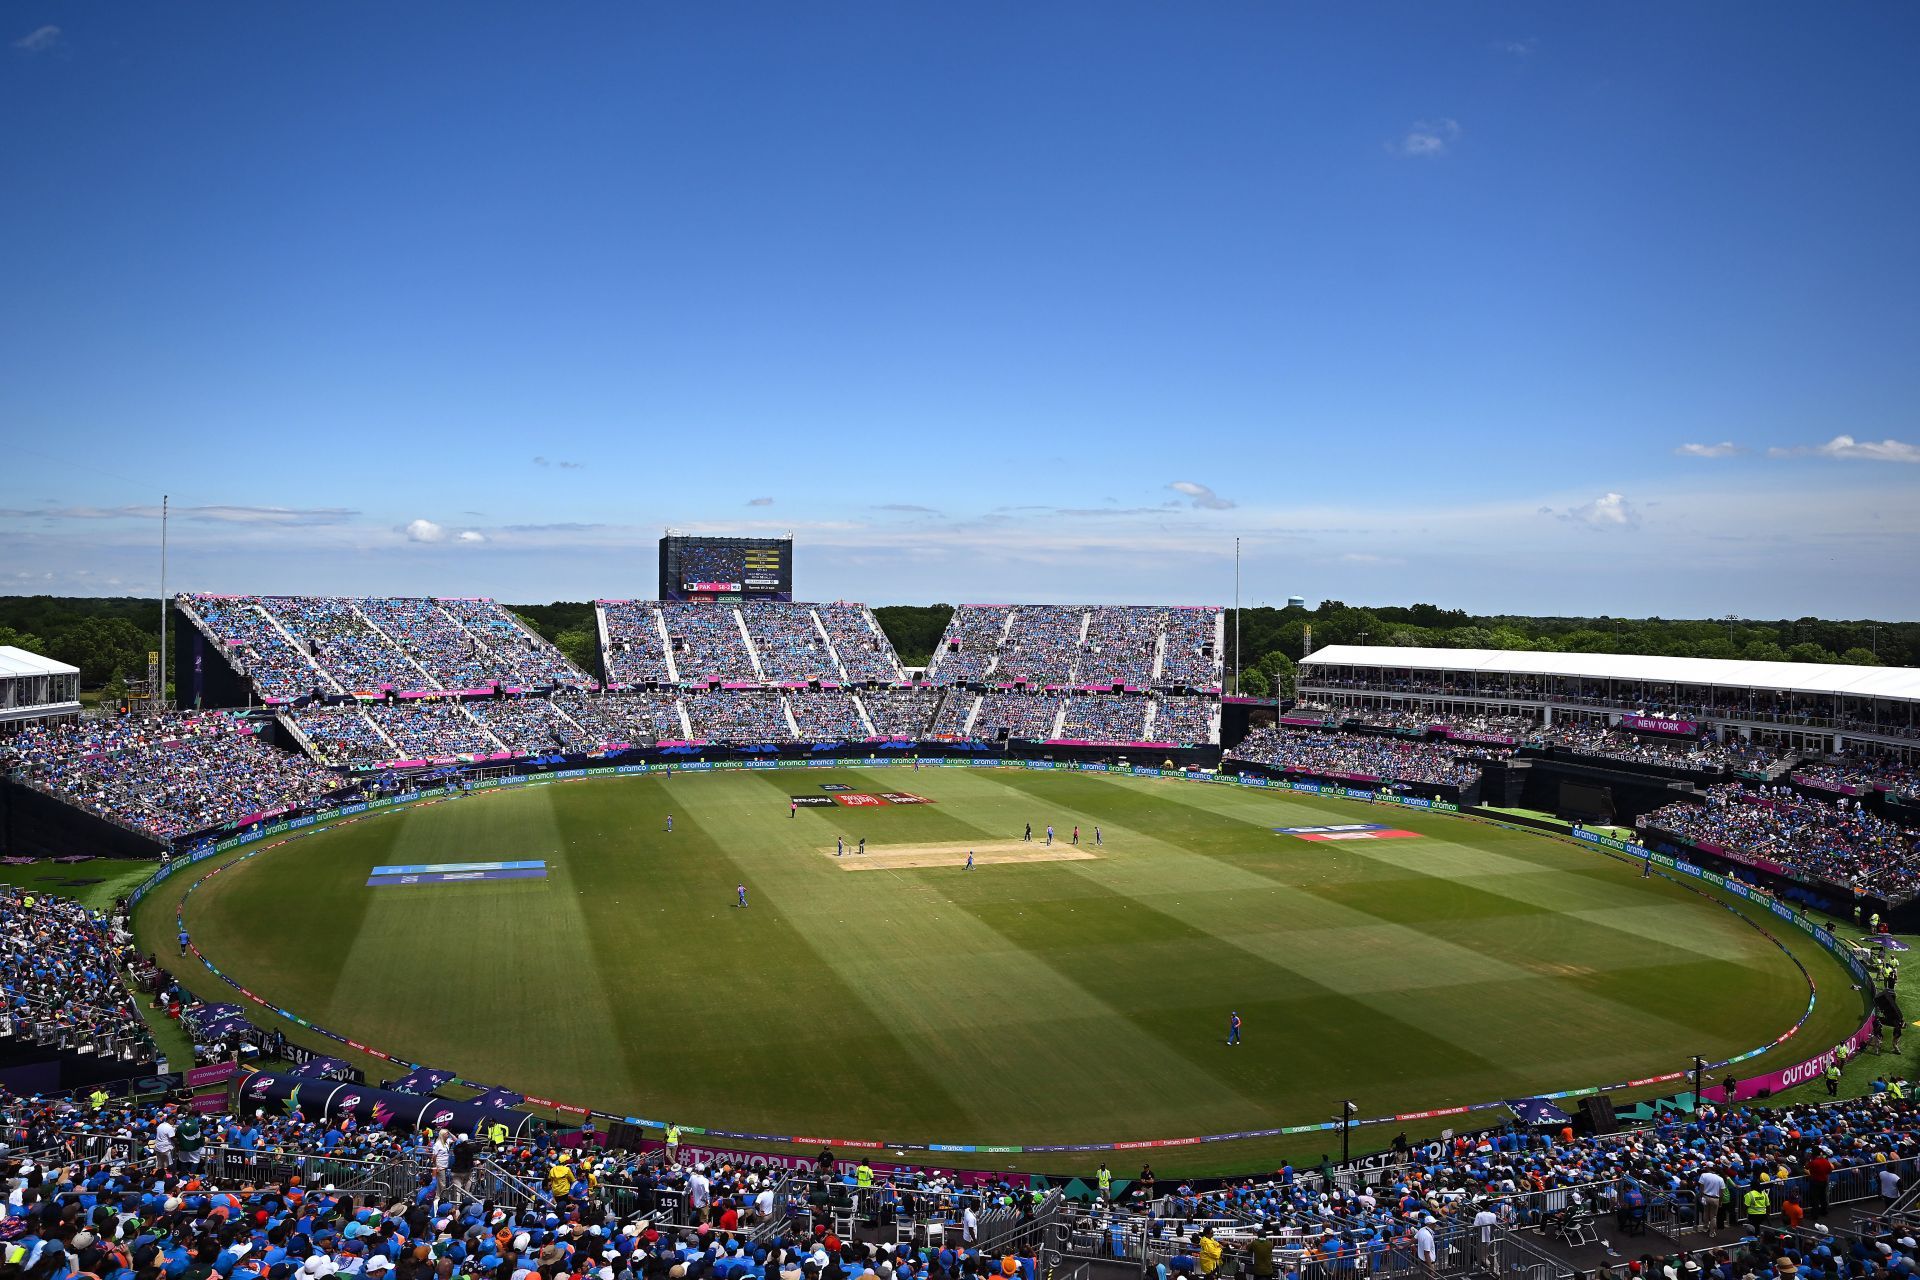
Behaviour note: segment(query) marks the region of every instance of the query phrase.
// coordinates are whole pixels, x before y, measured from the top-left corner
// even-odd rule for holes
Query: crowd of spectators
[[[735,608],[706,603],[664,602],[657,605],[667,631],[680,681],[690,683],[711,680],[750,682],[758,679]]]
[[[1253,730],[1227,757],[1292,772],[1323,776],[1376,778],[1389,781],[1465,788],[1478,779],[1484,758],[1503,758],[1510,753],[1504,748],[1475,748],[1474,758],[1464,758],[1460,745],[1314,729],[1271,727]]]
[[[401,753],[375,726],[356,703],[309,703],[295,710],[289,718],[323,763],[339,766],[366,767],[402,758]]]
[[[608,601],[599,606],[605,626],[604,662],[608,682],[618,684],[666,684],[672,680],[661,638],[658,610],[654,601]]]
[[[1044,693],[1000,693],[986,694],[971,730],[971,737],[991,742],[1004,734],[1010,739],[1041,740],[1057,737],[1055,729],[1061,707],[1067,700],[1063,695]]]
[[[956,608],[929,662],[928,677],[945,684],[971,684],[985,682],[998,654],[1014,606],[961,605]]]
[[[1222,686],[1222,654],[1219,647],[1219,625],[1222,611],[1216,608],[1170,609],[1166,615],[1164,652],[1161,671],[1155,683],[1159,685],[1218,691]]]
[[[259,599],[260,606],[283,626],[346,691],[376,692],[386,688],[408,691],[434,687],[430,676],[371,623],[351,599],[328,597],[264,597]]]
[[[1156,695],[1154,699],[1156,707],[1150,733],[1151,741],[1184,744],[1206,744],[1218,741],[1216,720],[1220,704],[1213,699],[1189,695]]]
[[[525,688],[587,683],[587,677],[549,643],[517,623],[494,601],[395,597],[195,597],[183,598],[215,640],[222,645],[264,698],[296,700],[318,693],[475,689],[497,684]]]
[[[577,686],[589,683],[588,677],[554,646],[513,619],[502,605],[490,600],[441,599],[438,606],[491,653],[502,682],[525,689],[559,685]]]
[[[999,660],[987,681],[992,684],[1026,683],[1040,685],[1071,683],[1079,652],[1081,633],[1088,612],[1084,607],[1039,605],[1018,607],[1011,627],[1002,645]]]
[[[1579,754],[1694,771],[1765,771],[1780,761],[1776,749],[1764,744],[1730,737],[1723,741],[1712,737],[1687,737],[1642,733],[1608,725],[1603,721],[1562,721],[1535,731],[1530,741]]]
[[[676,695],[670,692],[611,692],[601,695],[578,690],[561,689],[554,694],[555,701],[571,721],[578,726],[582,741],[592,749],[610,745],[684,740],[687,736]]]
[[[357,602],[358,609],[424,671],[429,681],[413,683],[415,688],[470,689],[510,679],[511,675],[473,635],[457,625],[433,600],[421,598],[370,597]]]
[[[1059,736],[1067,740],[1101,742],[1138,742],[1146,739],[1146,717],[1150,702],[1144,694],[1080,694],[1076,693],[1067,700],[1066,714]]]
[[[494,755],[506,750],[468,712],[462,702],[456,699],[410,699],[401,701],[367,703],[363,709],[400,751],[402,759],[445,759],[463,755]]]
[[[778,602],[754,602],[740,606],[739,614],[746,624],[765,680],[780,682],[800,682],[818,680],[838,682],[844,679],[810,605]],[[731,609],[722,609],[723,614],[730,616]]]
[[[781,694],[776,690],[734,690],[715,689],[687,693],[683,700],[690,717],[696,740],[726,742],[751,745],[792,741],[793,733],[787,719]]]
[[[811,741],[838,739],[862,740],[872,736],[851,692],[843,689],[822,688],[818,689],[795,689],[787,691],[786,698],[801,739]]]
[[[1793,777],[1830,790],[1862,794],[1882,790],[1908,801],[1920,800],[1920,767],[1905,759],[1888,754],[1861,750],[1857,750],[1816,761],[1802,761],[1793,767]]]
[[[920,738],[928,735],[935,710],[942,695],[941,691],[924,686],[873,688],[862,690],[859,697],[868,714],[877,735],[884,738]],[[965,696],[969,705],[972,697]]]
[[[278,750],[260,741],[245,718],[221,713],[192,714],[168,713],[80,721],[65,725],[30,727],[0,742],[0,769],[66,802],[161,839],[237,822],[251,815],[303,805],[341,786],[339,779],[300,755]]]
[[[904,676],[894,649],[864,605],[837,602],[813,606],[831,641],[848,680],[857,683],[896,683]]]
[[[1889,898],[1906,898],[1920,886],[1920,832],[1865,810],[1857,800],[1842,796],[1830,800],[1809,798],[1784,785],[1745,786],[1729,782],[1707,788],[1705,803],[1677,801],[1654,810],[1639,819],[1642,827],[1783,865],[1800,875],[1873,892]]]
[[[97,1054],[148,1059],[153,1056],[151,1037],[120,975],[122,948],[112,933],[112,925],[76,902],[18,886],[0,885],[0,1000],[4,1001],[8,1036],[77,1049],[84,1045]]]
[[[289,701],[308,697],[318,691],[337,691],[338,685],[323,674],[306,649],[294,645],[253,598],[189,597],[187,603],[241,674],[251,679],[262,698]]]
[[[479,698],[464,702],[464,708],[490,736],[515,755],[532,756],[590,749],[580,728],[550,699],[536,695],[504,698]]]
[[[1314,1274],[1305,1262],[1317,1260],[1320,1274],[1368,1274],[1388,1246],[1405,1247],[1426,1226],[1443,1239],[1465,1226],[1550,1229],[1558,1221],[1607,1213],[1631,1235],[1654,1203],[1666,1205],[1674,1221],[1735,1228],[1753,1244],[1752,1228],[1804,1224],[1813,1238],[1786,1236],[1773,1253],[1806,1251],[1769,1274],[1769,1280],[1875,1278],[1904,1275],[1912,1268],[1888,1263],[1919,1251],[1895,1231],[1878,1240],[1869,1232],[1848,1242],[1823,1222],[1829,1190],[1848,1181],[1881,1207],[1912,1179],[1913,1158],[1920,1153],[1920,1113],[1904,1081],[1852,1100],[1775,1108],[1706,1104],[1693,1113],[1668,1113],[1651,1125],[1599,1136],[1509,1130],[1453,1136],[1414,1146],[1396,1142],[1405,1160],[1347,1186],[1286,1162],[1272,1177],[1239,1181],[1206,1193],[1184,1187],[1156,1201],[1161,1231],[1168,1219],[1239,1221],[1240,1247],[1251,1249],[1256,1223],[1283,1275]],[[1638,1280],[1735,1280],[1758,1276],[1725,1260],[1712,1271],[1676,1260],[1665,1269],[1622,1260],[1618,1274]],[[1748,1190],[1767,1192],[1767,1214],[1755,1222],[1745,1205]],[[1145,1214],[1138,1202],[1121,1206],[1135,1219]],[[1170,1265],[1170,1273],[1198,1274],[1201,1269]]]
[[[957,739],[966,736],[968,721],[976,706],[985,700],[968,689],[955,688],[946,691],[934,717],[930,732],[933,737],[941,739]]]
[[[1074,684],[1104,686],[1119,684],[1132,688],[1145,688],[1152,684],[1156,653],[1165,618],[1165,610],[1141,606],[1102,606],[1092,609],[1074,675]]]

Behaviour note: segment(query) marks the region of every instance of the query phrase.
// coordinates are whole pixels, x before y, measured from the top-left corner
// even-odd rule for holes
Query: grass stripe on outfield
[[[1384,811],[1348,802],[1178,782],[1019,770],[803,770],[592,780],[496,792],[357,822],[287,844],[213,879],[190,901],[189,923],[209,957],[252,987],[336,1030],[471,1077],[619,1112],[758,1131],[987,1143],[1110,1141],[1317,1122],[1345,1095],[1376,1112],[1468,1102],[1677,1068],[1693,1051],[1722,1056],[1770,1040],[1798,1017],[1806,987],[1789,961],[1731,914],[1661,880],[1533,835],[1417,812],[1386,815],[1420,839],[1324,844],[1274,834],[1275,827],[1381,820]],[[879,869],[853,877],[822,852],[838,832],[878,850],[938,844],[1014,846],[1026,822],[1106,835],[1089,861]],[[550,881],[365,888],[375,864],[546,858]],[[871,793],[908,789],[936,801],[925,806],[811,806],[789,817],[788,795],[821,793],[824,781]],[[1805,1044],[1832,1034],[1854,1008],[1833,964],[1814,959],[1827,993]],[[143,936],[166,933],[171,890],[141,912]],[[1222,1045],[1228,1008],[1247,1019],[1244,1047]],[[729,904],[744,880],[755,904],[743,913]]]

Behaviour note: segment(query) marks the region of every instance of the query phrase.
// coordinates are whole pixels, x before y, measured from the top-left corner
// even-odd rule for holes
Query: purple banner
[[[238,1073],[238,1065],[233,1062],[223,1062],[192,1068],[185,1072],[184,1078],[187,1088],[198,1088],[203,1086],[223,1083],[232,1078]]]
[[[1790,774],[1793,782],[1798,785],[1830,794],[1840,794],[1854,796],[1862,794],[1862,789],[1848,784],[1818,780],[1799,773]]]
[[[1621,715],[1620,726],[1630,730],[1678,736],[1695,736],[1701,728],[1699,722],[1635,715]]]
[[[1158,742],[1102,740],[1046,739],[1046,745],[1059,745],[1083,747],[1098,747],[1144,749],[1168,749],[1177,747],[1179,744],[1168,742]]]
[[[1785,1089],[1820,1079],[1835,1058],[1835,1046],[1805,1061],[1748,1079],[1738,1079],[1734,1101],[1754,1098],[1764,1093],[1770,1096]],[[1873,1023],[1870,1018],[1844,1042],[1851,1053],[1857,1051],[1869,1038]],[[1726,1102],[1724,1086],[1711,1086],[1700,1090],[1704,1100]]]
[[[1282,725],[1305,727],[1327,727],[1329,722],[1323,718],[1287,717],[1278,717],[1278,723]]]

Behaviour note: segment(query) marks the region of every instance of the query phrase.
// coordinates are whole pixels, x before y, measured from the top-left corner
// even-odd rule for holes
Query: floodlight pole
[[[1234,580],[1235,584],[1234,597],[1235,601],[1234,616],[1234,693],[1237,697],[1242,694],[1241,679],[1240,618],[1240,595],[1241,589],[1240,566],[1240,538],[1236,536],[1234,540]]]
[[[1693,1110],[1697,1114],[1703,1101],[1702,1096],[1705,1062],[1698,1054],[1693,1057]]]
[[[170,495],[163,495],[160,582],[159,668],[156,683],[158,687],[149,690],[150,710],[160,710],[164,708],[168,661],[166,572],[167,564],[167,539]]]
[[[1350,1157],[1350,1129],[1352,1117],[1357,1109],[1357,1103],[1351,1099],[1343,1100],[1341,1117],[1342,1129],[1342,1164],[1346,1163]]]

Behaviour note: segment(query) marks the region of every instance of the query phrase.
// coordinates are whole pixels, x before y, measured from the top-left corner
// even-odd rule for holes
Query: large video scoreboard
[[[722,537],[668,534],[659,540],[659,599],[667,600],[727,601],[754,600],[792,601],[792,538]]]

